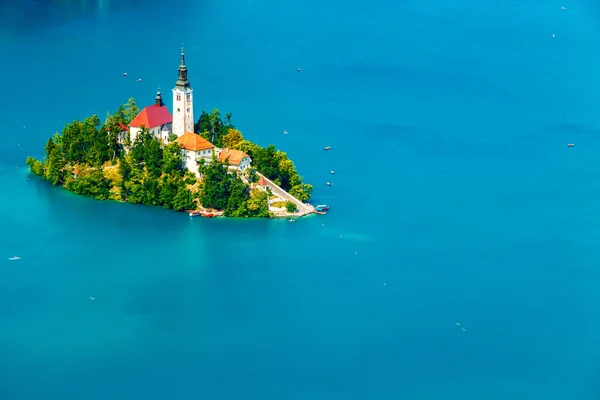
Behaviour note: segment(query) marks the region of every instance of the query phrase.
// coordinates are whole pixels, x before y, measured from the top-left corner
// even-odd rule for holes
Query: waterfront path
[[[258,175],[264,177],[264,178],[268,184],[269,189],[276,195],[285,201],[290,201],[296,204],[298,210],[296,216],[300,217],[314,212],[314,207],[309,204],[304,203],[299,200],[287,192],[270,180],[263,175],[255,171]]]

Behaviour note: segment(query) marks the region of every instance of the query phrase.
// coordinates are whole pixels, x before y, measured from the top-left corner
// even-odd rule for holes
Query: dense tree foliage
[[[196,209],[198,205],[223,211],[225,215],[233,217],[269,217],[268,193],[261,189],[250,190],[250,185],[258,180],[258,175],[252,170],[248,170],[243,174],[233,171],[214,157],[211,163],[200,165],[201,181],[197,180],[193,173],[185,172],[181,149],[172,136],[168,145],[154,138],[147,128],[142,128],[136,136],[135,141],[131,142],[128,131],[123,129],[140,111],[132,98],[128,103],[119,107],[113,114],[107,114],[104,122],[96,115],[66,124],[61,133],[57,133],[46,142],[43,162],[29,156],[26,161],[32,172],[57,185],[62,185],[70,191],[100,200],[111,199],[150,205],[157,205],[176,210]],[[275,150],[274,145],[264,148],[244,140],[241,132],[234,127],[231,121],[231,113],[227,113],[223,121],[218,108],[209,113],[203,111],[195,130],[218,147],[238,148],[249,154],[256,169],[303,201],[309,199],[312,186],[303,183],[294,166],[285,153]]]
[[[243,181],[238,174],[230,172],[226,165],[217,161],[215,156],[211,163],[201,165],[200,170],[203,176],[202,183],[202,188],[200,196],[200,202],[204,207],[208,207],[223,210],[226,216],[237,217],[266,217],[270,216],[268,208],[267,194],[263,190],[257,189],[250,193],[248,186]]]
[[[224,135],[221,140],[222,144],[222,148],[235,148],[244,140],[242,135],[240,131],[234,128],[229,128],[227,132],[228,133]]]
[[[285,204],[286,210],[291,213],[295,212],[297,209],[297,207],[295,203],[291,201],[286,201]]]
[[[225,120],[224,122],[221,118],[221,114],[219,110],[215,108],[212,112],[208,113],[203,110],[197,122],[194,127],[196,132],[197,132],[204,138],[212,143],[217,147],[221,148],[228,147],[223,145],[222,138],[228,134],[230,129],[235,129],[231,121],[231,113],[226,113]]]
[[[242,150],[248,154],[252,160],[252,164],[253,168],[274,182],[295,197],[302,201],[309,201],[313,189],[312,185],[303,183],[302,177],[298,173],[293,163],[288,157],[286,153],[275,149],[274,144],[264,148],[254,143],[244,140],[237,145],[236,148]]]

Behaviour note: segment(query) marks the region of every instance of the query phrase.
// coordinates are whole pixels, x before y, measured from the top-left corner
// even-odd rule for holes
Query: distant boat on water
[[[569,142],[568,147],[574,147],[574,143],[570,143]]]
[[[22,258],[18,256],[14,256],[7,259],[11,261],[19,260]]]
[[[323,204],[321,205],[317,205],[315,208],[315,210],[320,211],[324,211],[329,210],[329,207],[327,205]]]
[[[125,77],[129,75],[127,74],[129,73],[125,72],[121,75]]]
[[[327,146],[325,147],[324,148],[325,151],[331,150],[332,147],[331,146]]]

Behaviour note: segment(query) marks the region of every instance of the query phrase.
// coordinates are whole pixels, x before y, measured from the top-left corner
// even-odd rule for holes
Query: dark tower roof
[[[187,68],[185,64],[185,61],[184,50],[182,46],[181,57],[181,61],[178,72],[178,79],[176,83],[176,87],[182,89],[187,89],[191,88],[188,78],[187,73],[188,73]]]
[[[155,100],[156,100],[156,106],[162,107],[164,104],[162,98],[162,96],[160,90],[158,90],[157,93]]]

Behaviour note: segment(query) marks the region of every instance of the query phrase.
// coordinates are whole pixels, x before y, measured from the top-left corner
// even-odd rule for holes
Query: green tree
[[[132,172],[132,168],[130,162],[130,156],[126,156],[119,162],[119,173],[122,179],[120,184],[121,200],[127,200],[130,193],[128,188],[126,184],[129,180]]]
[[[30,156],[28,156],[26,160],[26,164],[30,167],[31,172],[35,174],[43,177],[44,175],[44,164],[40,161]]]
[[[166,174],[159,179],[159,187],[160,191],[159,196],[160,203],[166,208],[174,208],[174,201],[176,196],[178,192],[179,187],[182,186],[182,178],[178,176],[173,176]]]
[[[309,184],[306,184],[302,183],[291,188],[289,192],[290,194],[298,199],[303,202],[307,201],[310,199],[312,191],[313,191],[313,186]]]
[[[209,114],[210,128],[211,137],[210,142],[216,145],[215,142],[215,133],[219,131],[220,127],[222,126],[222,122],[220,116],[220,111],[216,108],[214,108],[212,112]]]
[[[297,207],[295,203],[291,201],[286,201],[285,206],[286,210],[290,213],[292,213],[296,211],[297,209]]]
[[[221,138],[221,147],[234,149],[244,140],[242,135],[240,131],[234,128],[228,128],[227,134]]]
[[[230,178],[227,195],[228,199],[227,205],[224,210],[224,214],[228,216],[241,217],[247,216],[248,212],[246,206],[247,201],[250,197],[246,186],[240,178],[236,174]]]
[[[59,147],[54,147],[48,156],[44,164],[46,165],[45,172],[45,178],[50,181],[55,185],[64,183],[65,179],[65,168],[66,164]]]
[[[212,162],[202,166],[201,172],[203,176],[203,185],[200,197],[200,201],[203,206],[222,210],[226,207],[228,202],[227,195],[229,190],[230,178],[227,168],[224,164],[218,162],[215,155],[213,157]]]
[[[181,185],[178,189],[177,193],[174,199],[173,208],[178,211],[183,210],[195,209],[196,205],[192,193],[187,190],[185,186]]]
[[[251,216],[258,217],[270,217],[271,215],[268,209],[268,194],[266,191],[259,189],[253,189],[250,194],[250,198],[247,204],[247,208]]]
[[[162,172],[163,156],[163,150],[160,142],[153,137],[145,143],[144,148],[144,159],[145,165],[152,177],[156,178],[160,177]]]
[[[203,110],[197,122],[194,126],[194,131],[199,133],[201,136],[207,140],[210,140],[210,133],[212,130],[210,123],[210,118],[207,112]]]
[[[165,173],[170,174],[174,172],[181,174],[183,170],[182,150],[179,144],[173,142],[163,147],[163,154],[162,171]]]
[[[128,126],[134,118],[138,115],[140,111],[133,98],[130,98],[127,103],[124,107],[123,114],[124,119],[123,123]]]

